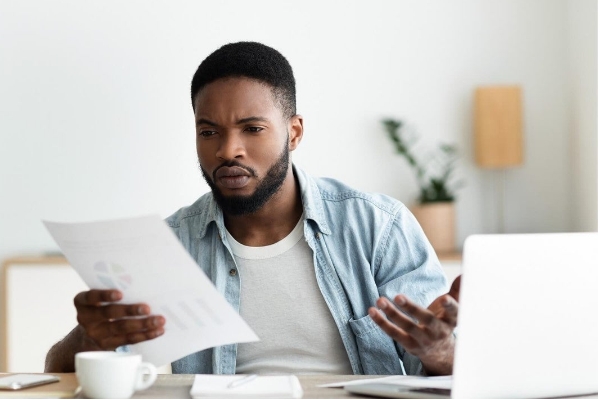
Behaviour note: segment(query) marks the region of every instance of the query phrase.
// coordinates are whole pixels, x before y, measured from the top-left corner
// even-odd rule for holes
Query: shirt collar
[[[304,211],[305,219],[314,221],[321,234],[332,234],[326,220],[323,202],[320,191],[315,180],[301,169],[294,165],[292,166],[294,174],[298,180],[300,188],[303,207]]]

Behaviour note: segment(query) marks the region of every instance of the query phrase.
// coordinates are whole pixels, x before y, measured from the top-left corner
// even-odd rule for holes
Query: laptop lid
[[[491,397],[502,398],[549,397],[596,393],[598,392],[598,233],[553,233],[546,234],[473,235],[466,239],[463,252],[463,264],[452,392],[454,398]]]

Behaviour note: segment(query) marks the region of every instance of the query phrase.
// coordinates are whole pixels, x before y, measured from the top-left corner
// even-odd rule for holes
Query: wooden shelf
[[[29,256],[21,256],[4,259],[2,265],[4,267],[8,265],[13,265],[17,264],[21,265],[40,264],[68,264],[67,260],[64,256],[60,255],[33,255]]]
[[[0,303],[0,371],[9,372],[43,372],[45,354],[52,345],[66,335],[76,324],[76,314],[73,304],[73,298],[79,292],[87,289],[86,285],[72,268],[65,257],[59,254],[40,254],[23,255],[0,260],[2,277]]]
[[[441,262],[448,261],[456,261],[461,262],[462,260],[462,252],[460,251],[455,251],[451,252],[445,252],[437,253],[439,261]]]

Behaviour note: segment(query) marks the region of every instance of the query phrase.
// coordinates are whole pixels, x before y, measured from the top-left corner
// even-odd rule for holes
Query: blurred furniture
[[[435,201],[437,202],[419,203],[411,206],[410,210],[418,222],[430,243],[438,255],[450,253],[456,249],[456,207],[454,201]]]
[[[475,93],[474,116],[474,146],[476,163],[481,168],[497,170],[495,176],[497,211],[497,229],[498,233],[504,233],[504,208],[506,169],[523,164],[523,126],[521,92],[521,87],[514,85],[505,85],[503,86],[484,86],[476,88]]]
[[[72,299],[79,292],[88,288],[62,256],[38,256],[36,257],[16,257],[5,260],[2,265],[3,277],[4,308],[2,326],[4,337],[2,356],[2,371],[11,372],[43,372],[45,355],[52,345],[63,338],[76,324],[76,314]]]

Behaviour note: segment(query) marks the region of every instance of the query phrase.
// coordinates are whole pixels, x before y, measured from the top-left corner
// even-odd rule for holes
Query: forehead
[[[271,86],[263,82],[253,79],[242,77],[230,77],[217,80],[208,84],[197,93],[194,102],[196,115],[227,113],[232,112],[246,114],[248,113],[253,114],[258,112],[265,113],[270,113],[280,111],[275,101],[274,91]]]

